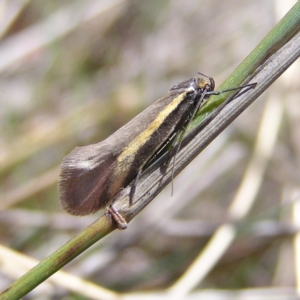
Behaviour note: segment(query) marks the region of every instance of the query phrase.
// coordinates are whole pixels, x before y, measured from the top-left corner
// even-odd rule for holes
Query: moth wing
[[[76,215],[84,215],[91,214],[105,207],[111,200],[115,193],[133,178],[128,178],[128,174],[134,169],[137,173],[140,167],[136,162],[128,165],[127,170],[123,170],[116,174],[117,158],[126,147],[143,132],[147,129],[149,125],[154,121],[160,111],[164,109],[180,91],[175,90],[169,92],[166,96],[158,100],[118,130],[108,138],[100,143],[76,148],[68,155],[64,158],[61,167],[61,171],[59,184],[59,188],[61,203],[64,209],[71,214]]]
[[[63,207],[67,212],[73,215],[86,215],[91,214],[105,207],[110,200],[110,195],[108,194],[109,186],[115,162],[115,157],[108,144],[103,141],[103,142],[82,147],[77,147],[69,154],[64,158],[61,164],[61,171],[59,183],[60,200]]]

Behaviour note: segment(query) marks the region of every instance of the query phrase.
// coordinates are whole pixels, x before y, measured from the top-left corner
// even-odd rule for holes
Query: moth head
[[[215,83],[213,78],[207,76],[201,73],[197,73],[202,76],[200,77],[195,78],[196,82],[197,88],[202,91],[206,91],[209,92],[214,91],[215,87]]]

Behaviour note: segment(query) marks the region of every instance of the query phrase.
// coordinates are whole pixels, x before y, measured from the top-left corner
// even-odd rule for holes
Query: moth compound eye
[[[215,83],[214,79],[210,77],[210,91],[214,91],[215,87]]]

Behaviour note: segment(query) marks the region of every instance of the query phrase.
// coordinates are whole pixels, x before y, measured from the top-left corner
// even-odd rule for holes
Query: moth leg
[[[173,133],[157,151],[138,172],[132,185],[130,191],[130,200],[129,198],[130,207],[133,203],[134,195],[136,190],[137,184],[141,175],[143,171],[153,163],[155,163],[157,157],[171,142],[171,146],[170,149],[167,153],[166,161],[164,163],[164,169],[166,169],[170,162],[171,158],[171,153],[172,153],[178,137],[180,133],[180,131]],[[172,189],[173,191],[173,186]]]
[[[133,203],[133,200],[136,189],[137,184],[141,174],[142,174],[142,169],[140,169],[137,174],[133,183],[130,190],[129,201],[130,207]]]
[[[173,156],[174,148],[175,146],[179,136],[181,132],[182,131],[177,131],[173,139],[171,140],[171,144],[170,149],[167,153],[167,156],[165,161],[164,164],[166,170],[171,160],[172,154]],[[180,149],[181,141],[179,141],[178,148],[176,152],[177,153]],[[184,126],[183,131],[183,135],[184,135],[186,129]],[[183,136],[181,137],[183,138]]]
[[[119,230],[123,230],[127,228],[128,224],[126,221],[118,211],[113,205],[112,203],[108,208],[107,211],[112,217],[117,224]]]
[[[147,162],[145,165],[145,169],[153,164],[157,161],[157,157],[159,157],[159,156],[164,149],[171,143],[172,144],[176,134],[177,134],[177,131],[174,135],[174,132],[163,144]]]
[[[182,128],[182,130],[178,130],[178,132],[174,133],[175,135],[174,139],[172,140],[170,152],[169,150],[168,155],[165,165],[167,167],[170,162],[177,141],[180,134],[182,134],[182,136],[178,143],[178,145],[175,153],[174,154],[174,158],[172,170],[172,195],[173,193],[173,186],[174,170],[175,162],[177,153],[179,152],[183,138],[186,132],[188,126],[191,121],[192,120],[199,109],[204,104],[206,93],[202,93],[199,99],[194,108],[191,112]]]

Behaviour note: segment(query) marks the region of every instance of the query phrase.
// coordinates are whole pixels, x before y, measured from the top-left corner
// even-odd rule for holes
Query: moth
[[[171,141],[176,141],[179,133],[190,121],[199,109],[211,95],[218,95],[222,93],[247,88],[253,88],[255,84],[245,85],[221,91],[214,91],[215,83],[212,77],[199,73],[197,77],[184,81],[173,86],[166,95],[155,102],[126,124],[106,139],[99,143],[81,147],[77,147],[62,160],[59,187],[61,204],[68,213],[81,216],[91,214],[101,209],[109,207],[113,198],[120,189],[124,188],[134,181],[130,194],[130,203],[133,201],[135,187],[138,183],[138,179],[145,167],[162,148]],[[112,210],[112,214],[118,213]]]

